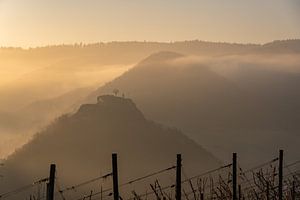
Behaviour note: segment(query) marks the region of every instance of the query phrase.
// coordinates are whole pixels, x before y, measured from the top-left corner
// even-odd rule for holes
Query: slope
[[[296,133],[299,128],[299,120],[298,109],[300,105],[298,101],[300,95],[295,84],[300,83],[299,74],[289,73],[272,68],[272,64],[276,68],[275,64],[284,68],[290,64],[282,65],[282,62],[276,63],[273,58],[281,55],[269,55],[271,62],[254,60],[262,57],[267,60],[267,55],[256,57],[241,57],[236,56],[222,57],[216,57],[206,60],[191,58],[169,52],[161,52],[147,58],[121,76],[102,87],[90,95],[89,101],[99,94],[111,93],[115,87],[126,95],[130,96],[144,112],[146,116],[167,125],[178,127],[184,131],[190,137],[203,145],[222,159],[226,159],[229,152],[238,151],[246,163],[255,162],[260,162],[273,156],[279,148],[284,148],[289,151],[291,157],[297,156],[297,142],[300,137]],[[223,65],[225,71],[231,71],[231,67],[236,69],[226,75],[218,72]]]
[[[62,117],[46,129],[37,135],[34,139],[12,155],[5,161],[4,172],[5,177],[1,182],[3,188],[13,188],[19,185],[47,176],[49,163],[56,163],[58,167],[58,178],[60,182],[65,185],[69,185],[83,181],[91,177],[110,172],[110,157],[112,152],[118,152],[120,160],[120,176],[121,181],[147,174],[154,171],[174,165],[176,153],[182,153],[184,168],[189,176],[219,165],[219,161],[193,141],[185,136],[178,130],[167,128],[151,121],[147,120],[130,99],[107,95],[99,97],[98,103],[82,105],[76,113],[71,115]]]

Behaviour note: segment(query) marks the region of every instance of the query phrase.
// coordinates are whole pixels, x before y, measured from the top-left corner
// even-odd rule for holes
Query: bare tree
[[[113,93],[116,97],[118,95],[119,91],[120,90],[116,88],[113,90]]]

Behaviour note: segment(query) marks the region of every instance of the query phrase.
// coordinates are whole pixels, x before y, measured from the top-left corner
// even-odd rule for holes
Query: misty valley
[[[299,152],[300,136],[300,40],[279,40],[264,44],[245,44],[196,41],[172,42],[118,42],[49,46],[25,49],[21,48],[0,48],[0,135],[0,199],[52,200],[57,199],[143,200],[152,199],[161,200],[266,199],[292,200],[300,198],[300,156]]]

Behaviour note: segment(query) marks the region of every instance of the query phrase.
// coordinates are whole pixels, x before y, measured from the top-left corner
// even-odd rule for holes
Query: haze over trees
[[[39,130],[64,113],[75,112],[85,100],[95,101],[97,95],[111,93],[116,88],[120,90],[119,94],[124,94],[133,99],[149,118],[181,129],[191,137],[223,158],[222,152],[229,151],[236,147],[240,147],[241,141],[245,142],[253,141],[249,145],[257,142],[256,138],[262,143],[259,148],[245,149],[245,155],[254,155],[253,150],[267,151],[266,156],[270,154],[262,145],[268,143],[274,144],[273,139],[287,145],[290,141],[297,141],[298,136],[294,131],[298,130],[297,120],[299,104],[299,94],[296,86],[299,82],[299,60],[300,44],[299,40],[273,41],[265,45],[219,43],[192,41],[168,43],[146,42],[122,42],[53,46],[30,49],[1,48],[0,55],[1,80],[0,85],[0,132],[2,136],[0,152],[2,156],[6,156],[20,146]],[[136,66],[96,92],[91,92],[96,88],[117,77],[132,66]],[[229,142],[219,144],[215,143],[216,138],[221,141],[231,138]],[[289,145],[293,152],[296,146]],[[174,52],[157,54],[157,52]],[[149,58],[141,62],[140,61],[149,56]]]
[[[145,174],[173,166],[176,160],[176,153],[181,152],[183,156],[185,170],[187,176],[191,176],[201,171],[203,171],[220,166],[221,162],[195,142],[187,137],[178,130],[161,125],[146,119],[142,113],[130,99],[108,95],[98,97],[98,103],[82,105],[76,113],[62,116],[49,126],[42,131],[35,135],[33,139],[21,149],[8,157],[2,170],[5,172],[5,176],[0,183],[2,191],[7,191],[11,188],[17,188],[25,184],[35,181],[39,178],[48,176],[48,168],[51,163],[56,163],[58,167],[58,180],[64,187],[85,181],[90,177],[94,177],[103,174],[111,172],[111,153],[114,152],[118,153],[119,157],[120,182],[128,181],[134,177],[144,176]],[[97,191],[100,185],[96,185]]]
[[[206,147],[220,158],[226,158],[226,152],[236,151],[246,158],[245,163],[258,162],[271,157],[276,150],[281,147],[287,150],[291,158],[298,155],[299,125],[300,92],[297,86],[300,85],[299,50],[296,46],[277,42],[265,46],[271,51],[263,49],[250,54],[232,55],[213,57],[188,56],[172,52],[163,52],[151,55],[127,72],[99,89],[90,96],[91,99],[96,95],[108,93],[113,88],[118,88],[137,102],[148,118],[182,129],[187,135]],[[283,50],[278,50],[280,45]]]

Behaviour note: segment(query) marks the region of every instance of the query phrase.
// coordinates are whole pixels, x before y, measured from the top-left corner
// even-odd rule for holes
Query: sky
[[[188,40],[200,40],[220,42],[255,43],[264,43],[281,39],[300,39],[300,0],[294,0],[170,0],[0,0],[0,46],[31,47],[58,44],[87,43],[117,41],[159,41],[164,42]]]

